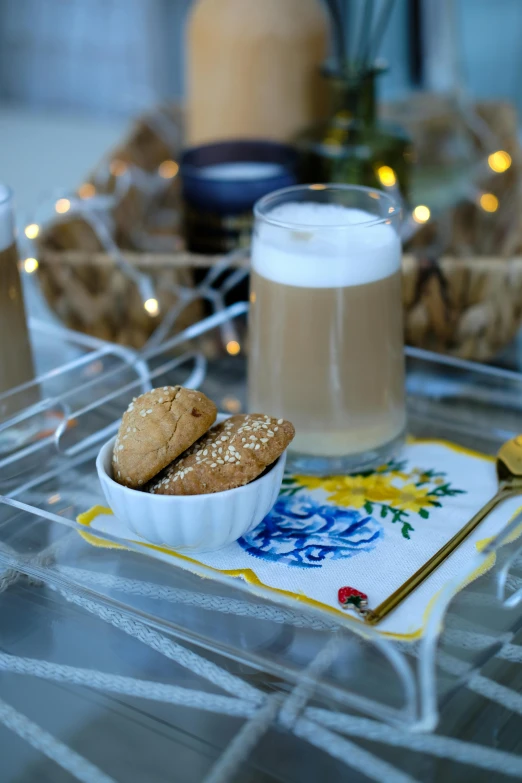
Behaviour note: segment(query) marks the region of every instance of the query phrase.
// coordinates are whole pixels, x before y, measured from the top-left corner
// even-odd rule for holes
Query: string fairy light
[[[23,267],[26,273],[31,274],[35,272],[38,268],[39,264],[36,258],[30,257],[25,259],[23,263]]]
[[[170,179],[174,178],[177,174],[179,170],[179,165],[173,160],[164,160],[158,167],[158,172],[159,176],[165,179]]]
[[[430,219],[431,213],[430,209],[425,205],[419,205],[414,208],[412,215],[415,222],[420,223],[425,223]]]
[[[93,198],[96,194],[96,188],[91,182],[87,182],[83,184],[78,188],[78,195],[83,199],[88,199]]]
[[[123,176],[121,175],[125,174],[128,168],[128,164],[124,161],[119,159],[115,159],[110,162],[109,169],[111,174],[116,177]]]
[[[376,173],[379,180],[384,187],[392,187],[396,184],[397,180],[396,175],[393,169],[390,166],[384,165],[378,168]]]
[[[70,200],[66,198],[61,198],[56,201],[55,206],[55,211],[60,214],[64,214],[68,212],[71,206]]]
[[[148,298],[144,303],[144,308],[150,315],[154,316],[158,315],[159,311],[159,304],[156,298]]]
[[[492,213],[496,212],[498,208],[499,204],[498,197],[491,193],[481,193],[479,200],[479,205],[485,212]]]
[[[229,354],[233,356],[234,356],[240,353],[240,345],[238,341],[234,340],[230,340],[226,345],[226,349]]]
[[[34,239],[38,236],[40,229],[38,224],[33,223],[26,226],[24,230],[25,236],[30,239]]]
[[[502,150],[498,150],[488,155],[488,164],[493,171],[497,173],[502,173],[511,167],[512,159],[508,152]]]

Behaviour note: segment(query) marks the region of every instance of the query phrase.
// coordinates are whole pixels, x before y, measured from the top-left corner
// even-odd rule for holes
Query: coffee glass
[[[291,420],[297,431],[288,460],[292,471],[320,475],[360,471],[386,462],[404,439],[406,422],[401,280],[400,208],[389,195],[374,189],[341,185],[310,185],[286,188],[265,196],[254,206],[255,222],[252,244],[248,376],[249,410]]]
[[[12,193],[8,188],[0,183],[0,422],[34,400],[35,390],[27,390],[15,397],[10,397],[6,400],[1,399],[1,395],[12,388],[31,381],[34,376],[32,355],[27,326],[22,287],[18,265],[19,258],[16,243]]]

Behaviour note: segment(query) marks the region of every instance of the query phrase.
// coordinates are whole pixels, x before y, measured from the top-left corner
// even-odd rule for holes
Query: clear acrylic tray
[[[1,665],[8,683],[21,666],[8,656],[23,656],[28,674],[35,674],[34,659],[43,657],[51,669],[46,678],[76,687],[87,681],[79,668],[105,673],[99,690],[116,693],[119,705],[145,695],[136,691],[136,677],[157,682],[159,692],[146,703],[149,720],[159,721],[166,702],[226,716],[213,758],[229,743],[238,727],[230,717],[265,730],[274,722],[315,746],[330,742],[354,713],[412,731],[433,731],[441,711],[520,626],[522,589],[522,546],[505,532],[491,543],[485,555],[496,554],[494,567],[456,595],[452,589],[439,597],[426,634],[415,644],[389,640],[370,627],[349,626],[307,606],[284,606],[250,590],[241,580],[213,581],[167,564],[136,543],[131,550],[92,547],[78,532],[77,514],[104,501],[94,467],[97,449],[117,429],[119,417],[132,397],[154,386],[179,383],[200,388],[217,402],[223,413],[237,412],[245,407],[245,358],[227,355],[219,338],[224,323],[233,323],[238,335],[244,335],[247,304],[240,303],[210,317],[143,355],[59,330],[39,330],[38,341],[51,357],[71,352],[64,364],[50,358],[34,386],[38,399],[0,427],[0,598],[5,609],[9,594],[43,625],[56,623],[56,636],[41,651],[30,634],[16,634],[16,609],[3,616]],[[492,455],[505,440],[522,431],[522,375],[407,349],[409,430],[414,437],[446,439]],[[308,780],[305,767],[300,777],[267,760],[267,780]],[[187,692],[176,696],[173,686],[183,685]],[[134,685],[122,681],[121,675],[132,677]]]

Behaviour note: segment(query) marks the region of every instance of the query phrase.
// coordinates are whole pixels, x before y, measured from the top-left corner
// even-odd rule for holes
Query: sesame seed
[[[207,456],[208,455],[208,451],[206,448],[203,452],[203,456]]]
[[[126,431],[127,433],[131,432],[131,428],[129,426]]]
[[[140,410],[140,415],[143,417],[147,416],[146,415],[146,411],[142,410],[141,412]]]
[[[218,453],[221,454],[222,452],[222,447],[219,447],[218,449]]]
[[[216,463],[211,463],[210,467],[213,468],[217,467]]]
[[[260,447],[259,443],[258,445],[257,443],[254,448],[256,449],[254,450],[258,450]]]
[[[224,464],[224,460],[220,459],[218,459],[216,460],[218,464]]]
[[[277,432],[279,428],[277,426],[275,427],[274,428],[274,432]]]
[[[267,434],[270,438],[274,437],[274,432],[270,430],[268,430]]]
[[[278,419],[277,422],[277,424],[282,424],[284,420],[282,419]]]
[[[143,484],[143,480],[140,479],[138,482],[139,485],[142,485]]]
[[[148,414],[152,413],[152,409],[148,409],[147,411],[147,415]]]
[[[268,438],[262,438],[261,441],[261,443],[265,443],[264,444],[268,442]]]
[[[118,448],[119,451],[123,450],[124,446],[123,448],[123,445],[119,445]]]
[[[121,477],[121,471],[118,471],[118,477]]]
[[[161,403],[163,403],[164,400],[162,396],[161,398],[159,398],[158,402]]]

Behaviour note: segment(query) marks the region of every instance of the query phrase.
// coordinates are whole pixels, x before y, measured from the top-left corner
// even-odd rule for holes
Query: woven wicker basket
[[[403,263],[403,296],[406,342],[411,345],[472,360],[485,361],[495,356],[513,339],[522,324],[522,258],[505,259],[499,258],[457,258],[445,257],[437,262],[422,261],[412,256],[405,256]]]
[[[474,203],[461,204],[452,213],[446,244],[449,254],[434,262],[423,258],[439,244],[441,229],[436,220],[425,225],[410,242],[404,261],[404,304],[406,341],[412,345],[473,360],[489,360],[509,344],[522,324],[522,200],[522,153],[518,142],[516,116],[513,108],[502,104],[479,105],[481,116],[512,156],[513,166],[499,179],[492,178],[486,187],[499,196],[500,206],[494,218]],[[39,279],[48,302],[67,326],[116,342],[140,348],[158,325],[158,318],[148,315],[134,283],[123,274],[87,223],[62,215],[39,239]],[[199,256],[181,252],[179,186],[177,177],[172,178],[159,203],[149,201],[133,187],[112,212],[115,239],[128,261],[151,276],[163,314],[177,301],[176,286],[193,287],[195,267],[209,267],[216,259],[211,256]],[[147,172],[161,171],[162,161],[179,153],[182,136],[182,112],[176,107],[161,107],[154,115],[139,120],[123,143],[107,158],[114,163],[136,166]],[[200,299],[185,307],[176,322],[176,331],[203,317],[204,305]],[[153,245],[167,252],[142,253],[136,240],[136,231],[142,229],[157,236]],[[151,216],[165,208],[171,211],[168,226],[151,226]],[[176,131],[168,145],[157,129],[166,123]],[[116,184],[114,176],[98,191],[112,193]]]
[[[159,316],[151,316],[146,310],[135,284],[121,272],[109,255],[100,253],[71,252],[41,252],[39,274],[41,286],[48,303],[66,326],[102,339],[140,349],[159,324]],[[128,253],[123,256],[139,270],[147,273],[152,281],[157,297],[161,314],[168,312],[171,307],[179,302],[179,298],[173,290],[174,286],[193,287],[193,270],[197,260],[184,253],[174,255]],[[176,321],[175,332],[180,331],[204,316],[204,305],[200,299],[187,304],[181,311]]]
[[[403,261],[403,298],[406,342],[411,345],[467,359],[485,361],[499,353],[513,338],[522,325],[522,259],[476,258],[463,259],[446,257],[437,262],[428,262],[407,254]],[[42,256],[42,287],[51,306],[68,326],[98,337],[140,348],[157,325],[157,319],[147,315],[133,283],[123,275],[106,254],[77,252],[61,253],[46,252]],[[186,253],[145,255],[130,252],[125,254],[126,260],[151,275],[156,284],[162,313],[176,301],[173,295],[164,290],[175,282],[191,285],[194,268],[209,265],[209,256],[196,256]],[[203,317],[203,304],[197,301],[187,306],[176,323],[176,331]]]

